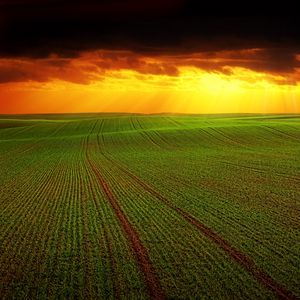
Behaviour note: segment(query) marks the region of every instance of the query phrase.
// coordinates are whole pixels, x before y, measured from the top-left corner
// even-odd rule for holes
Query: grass
[[[67,115],[52,115],[0,116],[0,123],[0,295],[2,299],[25,299],[68,298],[72,299],[113,298],[227,299],[300,298],[300,119],[298,115],[189,115],[71,114]]]

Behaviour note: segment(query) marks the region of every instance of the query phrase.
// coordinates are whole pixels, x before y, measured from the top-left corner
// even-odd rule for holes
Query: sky
[[[237,4],[178,0],[108,0],[104,1],[78,0],[0,0],[0,114],[87,112],[123,112],[154,113],[165,112],[188,113],[300,113],[300,23],[296,7],[288,3],[272,4],[272,17],[269,9],[254,1]]]

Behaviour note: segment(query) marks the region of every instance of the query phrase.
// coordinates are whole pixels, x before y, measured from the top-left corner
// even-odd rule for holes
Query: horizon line
[[[100,112],[55,112],[25,113],[0,113],[0,116],[19,116],[42,115],[79,115],[102,114],[110,114],[137,115],[201,115],[205,116],[214,115],[300,115],[300,112],[270,112],[266,113],[258,112],[228,112],[220,113],[222,112],[212,113],[192,113],[170,112],[160,112],[154,113],[132,112],[126,112],[118,111],[104,112],[98,111]]]

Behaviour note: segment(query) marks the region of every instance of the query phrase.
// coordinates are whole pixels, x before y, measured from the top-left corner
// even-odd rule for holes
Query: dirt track
[[[159,281],[156,275],[148,254],[147,249],[143,245],[136,230],[132,225],[119,205],[118,201],[111,190],[108,184],[103,177],[100,171],[98,166],[93,163],[87,155],[87,160],[90,166],[97,178],[99,183],[100,184],[116,215],[121,224],[124,231],[132,249],[133,254],[137,262],[139,268],[144,277],[146,287],[150,295],[151,299],[165,299],[164,293],[162,289]]]
[[[288,291],[282,286],[269,276],[269,275],[258,268],[255,263],[252,259],[235,248],[215,232],[202,223],[191,215],[182,209],[176,206],[168,199],[162,195],[118,162],[117,162],[104,154],[107,159],[125,173],[145,190],[172,209],[176,211],[178,214],[212,240],[216,244],[222,249],[234,260],[257,279],[261,283],[267,288],[273,292],[279,299],[298,299]]]

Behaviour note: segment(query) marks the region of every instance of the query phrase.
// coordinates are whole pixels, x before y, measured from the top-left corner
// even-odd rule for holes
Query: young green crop
[[[208,116],[186,115],[85,114],[81,115],[43,115],[0,117],[0,297],[4,299],[17,298],[43,299],[50,298],[88,299],[95,298],[179,298],[250,299],[300,296],[299,286],[300,278],[300,223],[299,218],[300,200],[300,117],[284,115],[222,115]]]

